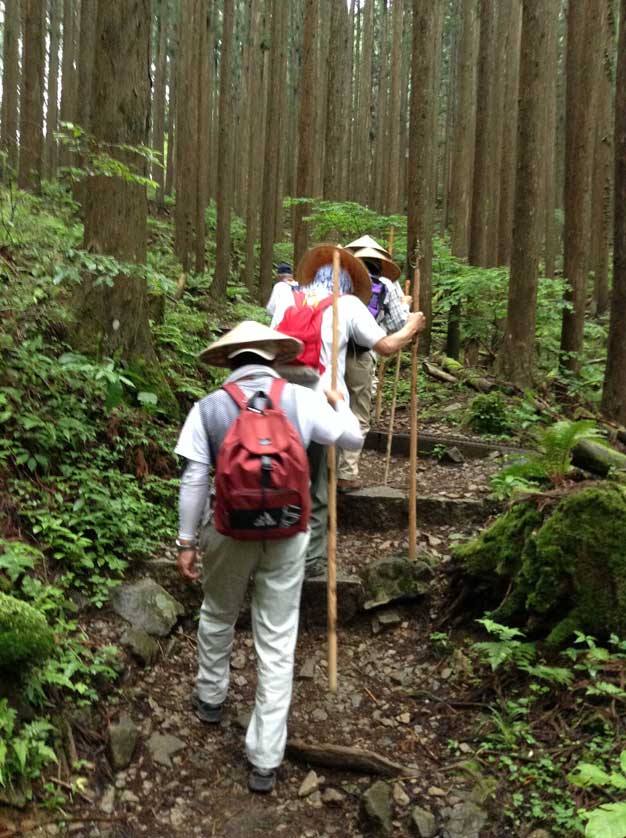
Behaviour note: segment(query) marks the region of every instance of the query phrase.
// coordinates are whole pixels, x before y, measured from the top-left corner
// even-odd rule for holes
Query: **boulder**
[[[153,733],[146,743],[149,752],[154,762],[167,767],[172,767],[171,757],[186,747],[185,742],[173,735]]]
[[[109,745],[112,767],[116,770],[121,770],[125,768],[130,764],[138,739],[139,731],[132,719],[128,714],[123,714],[117,723],[111,726],[109,730]]]
[[[369,834],[380,835],[387,835],[392,833],[392,802],[391,789],[387,783],[380,780],[368,788],[361,798],[359,812],[360,818],[364,831]]]
[[[411,812],[410,825],[413,832],[420,838],[434,838],[437,831],[436,821],[435,816],[429,811],[416,805]]]
[[[480,838],[480,833],[487,821],[487,814],[479,805],[471,801],[464,801],[457,804],[450,809],[444,810],[445,819],[443,833],[444,838]]]
[[[185,613],[184,607],[163,588],[150,578],[145,578],[137,582],[123,585],[113,591],[111,598],[111,604],[115,612],[136,627],[142,629],[150,635],[166,636],[170,633],[178,618]]]
[[[369,564],[363,571],[364,597],[364,609],[368,610],[391,602],[412,599],[422,596],[428,591],[429,581],[432,575],[431,569],[423,562],[412,562],[402,557],[388,557]]]
[[[144,666],[149,666],[155,663],[159,655],[159,647],[156,641],[143,629],[132,626],[126,629],[120,641],[122,645],[129,649],[133,656],[139,660]]]
[[[315,771],[311,770],[308,773],[301,784],[297,795],[302,798],[307,797],[319,789],[322,780]]]

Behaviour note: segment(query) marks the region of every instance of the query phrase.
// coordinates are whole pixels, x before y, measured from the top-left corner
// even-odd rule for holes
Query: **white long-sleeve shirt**
[[[179,506],[179,537],[183,539],[194,538],[211,489],[210,471],[213,461],[212,452],[218,451],[228,429],[240,411],[224,390],[217,390],[195,405],[189,413],[181,431],[175,452],[188,461],[181,483]],[[332,408],[323,394],[298,385],[287,383],[284,389],[280,405],[298,433],[305,448],[313,441],[323,445],[335,444],[347,450],[360,450],[363,440],[358,421],[345,402],[339,402],[336,409]],[[280,377],[268,366],[247,365],[233,372],[227,379],[227,383],[236,382],[248,397],[259,391],[268,392],[273,379]]]

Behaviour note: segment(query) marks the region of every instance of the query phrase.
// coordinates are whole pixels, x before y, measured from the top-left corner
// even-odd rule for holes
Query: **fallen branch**
[[[406,774],[410,767],[398,764],[372,751],[368,750],[325,743],[315,744],[306,743],[300,740],[288,740],[287,745],[287,755],[293,759],[319,765],[361,773],[379,775],[392,777]]]
[[[423,371],[429,376],[444,383],[458,383],[458,378],[454,375],[442,369],[431,362],[426,360],[422,362]]]

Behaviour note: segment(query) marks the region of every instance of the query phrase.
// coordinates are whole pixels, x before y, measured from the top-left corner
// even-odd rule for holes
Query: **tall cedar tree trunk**
[[[356,89],[354,77],[355,61],[355,34],[356,12],[356,0],[351,0],[347,26],[348,46],[345,67],[345,93],[344,104],[346,117],[344,131],[344,141],[342,157],[342,199],[347,200],[351,194],[350,189],[351,185],[353,150],[353,130],[356,95]]]
[[[269,69],[266,126],[266,151],[262,193],[261,222],[261,233],[260,298],[263,303],[268,299],[271,291],[273,272],[273,249],[276,226],[276,207],[278,187],[278,174],[280,158],[280,144],[282,114],[280,97],[273,95],[273,92],[279,90],[282,83],[283,59],[286,46],[284,41],[286,30],[287,8],[282,0],[272,0],[270,63]]]
[[[216,261],[212,292],[214,298],[225,295],[230,274],[231,260],[231,235],[230,231],[232,191],[233,187],[233,161],[232,134],[233,110],[232,87],[233,62],[234,6],[234,0],[224,0],[223,13],[222,45],[220,65],[220,88],[219,111],[217,194]]]
[[[22,0],[23,30],[23,71],[20,104],[20,147],[18,184],[20,188],[38,192],[40,188],[43,158],[43,92],[45,56],[44,52],[45,36],[43,27],[42,0]]]
[[[314,162],[312,170],[312,183],[313,195],[317,197],[322,196],[323,190],[325,146],[326,106],[328,87],[329,68],[330,6],[334,0],[318,0],[318,26],[316,34],[316,48],[318,64],[316,73],[317,79],[316,112],[316,125],[314,133],[316,139],[313,146]]]
[[[568,13],[566,117],[565,230],[564,274],[566,279],[565,301],[570,305],[563,311],[560,366],[564,369],[577,372],[580,366],[580,355],[582,351],[588,275],[588,255],[596,86],[596,65],[600,59],[598,52],[598,37],[601,25],[601,13],[606,11],[603,3],[600,11],[594,4],[570,2]]]
[[[491,207],[494,199],[495,172],[493,168],[491,155],[494,147],[494,134],[495,122],[493,110],[493,91],[495,79],[495,23],[494,0],[480,0],[480,33],[478,67],[478,83],[474,169],[469,254],[469,260],[472,265],[490,267],[489,239],[491,231],[489,226],[492,219]]]
[[[199,59],[199,7],[201,0],[182,0],[180,11],[180,46],[178,58],[178,90],[185,92],[177,99],[177,135],[175,172],[176,182],[175,231],[175,250],[185,272],[191,270],[191,258],[194,248],[197,213],[197,164],[199,150],[197,146],[198,124],[198,80],[197,63]]]
[[[277,178],[275,194],[274,241],[278,241],[282,238],[284,231],[283,200],[284,178],[284,163],[287,157],[286,140],[286,132],[285,128],[287,119],[286,106],[286,90],[288,43],[289,19],[289,8],[284,8],[282,24],[282,47],[280,53],[280,75],[281,83],[274,90],[278,92],[275,97],[280,115],[280,122],[276,152],[277,156]],[[322,182],[323,152],[323,145],[324,133],[321,124],[322,115],[318,105],[317,135],[319,139],[317,168],[313,170],[316,177],[316,194],[321,194]]]
[[[357,183],[359,159],[358,136],[358,124],[362,46],[361,37],[362,33],[363,7],[357,2],[354,13],[353,37],[354,47],[352,56],[353,86],[353,94],[351,110],[350,155],[349,159],[350,169],[348,184],[348,195],[356,200]]]
[[[505,110],[502,138],[502,159],[500,173],[497,225],[498,229],[497,244],[497,265],[510,265],[512,244],[516,167],[516,147],[518,132],[518,108],[522,13],[522,0],[511,0],[511,4],[505,54],[506,73],[504,106]],[[549,156],[549,151],[546,147],[544,155]],[[550,6],[551,0],[547,1],[546,6]]]
[[[298,130],[298,157],[296,179],[296,198],[309,198],[313,196],[313,170],[315,162],[316,139],[314,130],[317,110],[317,81],[316,32],[318,25],[318,0],[305,0],[303,40],[301,97]],[[308,245],[308,226],[304,220],[310,211],[307,203],[294,206],[293,215],[294,264],[298,264]]]
[[[47,96],[45,152],[45,176],[50,179],[55,176],[57,164],[57,145],[54,134],[58,129],[58,93],[59,71],[59,56],[61,13],[60,0],[50,0],[49,12],[50,26],[50,39]]]
[[[366,204],[368,199],[370,173],[371,165],[370,142],[371,117],[372,78],[373,36],[374,8],[374,0],[365,0],[362,11],[363,17],[363,34],[361,48],[359,76],[360,87],[359,92],[359,103],[356,118],[358,126],[357,141],[357,162],[356,188],[355,198],[359,203]]]
[[[403,208],[399,205],[400,185],[404,178],[404,161],[401,157],[400,129],[401,113],[401,103],[402,59],[403,49],[402,39],[404,15],[404,0],[393,0],[391,9],[392,21],[391,71],[389,111],[389,132],[388,155],[389,163],[387,170],[385,205],[385,211],[389,213],[399,212]]]
[[[167,103],[167,148],[164,191],[166,195],[171,196],[175,181],[176,122],[177,99],[176,95],[178,70],[178,25],[175,25],[173,35],[170,42],[169,73],[169,99]]]
[[[608,275],[611,217],[611,205],[613,166],[612,134],[613,128],[613,58],[615,38],[615,24],[612,0],[603,0],[606,10],[603,20],[602,43],[602,59],[598,77],[598,90],[597,113],[595,129],[591,219],[591,269],[594,273],[594,312],[600,316],[608,309],[609,295]]]
[[[206,235],[205,211],[208,204],[209,154],[209,114],[208,105],[211,80],[209,50],[209,33],[213,11],[212,0],[201,0],[199,7],[198,31],[199,39],[199,52],[196,70],[198,74],[198,102],[197,165],[195,241],[195,270],[198,274],[204,271],[206,264],[205,244]]]
[[[388,100],[388,63],[389,51],[388,40],[389,20],[390,16],[386,6],[386,0],[380,0],[380,38],[378,51],[377,72],[378,83],[376,113],[374,164],[373,176],[370,183],[369,206],[379,212],[384,212],[385,196],[383,190],[385,172],[384,165],[385,150],[387,145],[386,131],[388,120],[387,106]]]
[[[434,222],[433,169],[436,164],[434,128],[436,101],[435,81],[437,77],[436,65],[439,57],[438,40],[438,20],[441,10],[441,0],[431,0],[427,4],[420,0],[413,0],[412,68],[411,81],[409,148],[409,174],[407,226],[407,258],[411,267],[417,255],[421,270],[420,307],[427,319],[427,327],[419,342],[427,354],[430,346],[432,303],[432,242]]]
[[[91,120],[92,90],[94,66],[95,32],[96,19],[93,2],[82,0],[80,14],[80,33],[78,47],[77,73],[75,77],[77,88],[76,113],[76,120],[78,124],[87,134],[91,134]],[[85,182],[81,181],[74,185],[73,192],[74,199],[80,203],[84,201]],[[79,155],[76,165],[84,166],[85,160],[83,155]]]
[[[157,183],[156,199],[158,207],[163,207],[165,167],[164,153],[166,92],[167,76],[167,42],[168,20],[168,0],[160,0],[159,5],[157,31],[157,48],[155,66],[155,73],[153,106],[154,110],[152,147],[159,157],[159,163],[152,166],[151,178]]]
[[[122,144],[133,146],[147,143],[150,105],[149,63],[150,59],[150,0],[127,0],[123,3],[98,0],[96,14],[91,127],[94,138],[107,152],[143,176],[146,172],[145,161],[140,156],[117,148]],[[76,301],[76,345],[107,357],[119,357],[151,370],[153,379],[158,376],[148,320],[147,284],[144,278],[135,275],[114,277],[112,286],[85,277]],[[129,182],[120,177],[93,176],[86,181],[84,210],[85,214],[84,247],[90,252],[111,255],[122,261],[145,264],[147,243],[147,199],[145,186]]]
[[[615,167],[614,174],[614,236],[613,259],[613,284],[611,300],[607,364],[605,373],[602,403],[602,413],[606,418],[626,425],[626,341],[623,337],[626,333],[626,0],[620,0],[620,24],[617,55],[615,109],[614,150]]]
[[[555,273],[555,265],[558,245],[555,213],[557,206],[557,98],[559,69],[558,65],[559,25],[561,1],[549,4],[546,14],[547,40],[547,58],[548,66],[547,75],[545,128],[546,132],[545,151],[544,210],[544,272],[546,277],[553,278]]]
[[[1,133],[1,148],[7,152],[9,165],[13,170],[17,170],[18,162],[18,147],[17,143],[18,115],[19,65],[19,51],[20,13],[19,0],[6,0],[5,5],[3,55]]]
[[[247,210],[248,182],[248,169],[245,163],[248,159],[249,125],[252,115],[252,111],[256,104],[252,102],[250,95],[252,83],[251,73],[252,69],[252,42],[253,38],[252,25],[252,19],[255,11],[254,2],[250,2],[245,5],[243,12],[245,17],[244,38],[241,54],[242,58],[242,80],[243,94],[241,98],[239,127],[237,132],[239,137],[239,153],[235,159],[242,162],[235,169],[236,178],[237,212],[242,218],[246,218]]]
[[[450,27],[450,34],[448,70],[446,84],[446,109],[445,132],[442,168],[442,204],[440,226],[441,235],[445,235],[449,225],[449,204],[451,183],[450,172],[452,140],[454,132],[455,98],[458,65],[459,35],[461,0],[455,0],[453,11],[453,22]]]
[[[559,0],[523,0],[520,70],[520,86],[514,221],[506,330],[500,358],[501,371],[505,378],[522,387],[531,384],[533,379],[538,271],[542,233],[542,216],[537,210],[541,200],[545,134],[544,123],[544,97],[547,78],[546,22],[545,3],[557,4]]]
[[[513,4],[519,0],[499,0],[496,6],[495,47],[495,67],[497,71],[493,84],[493,145],[490,164],[493,171],[493,193],[490,205],[490,216],[488,224],[488,262],[493,265],[498,264],[499,213],[503,165],[508,162],[504,160],[503,147],[505,124],[510,121],[510,110],[514,109],[518,102],[506,102],[506,113],[504,109],[507,73],[505,69],[509,61],[507,50],[509,45],[510,25]]]
[[[462,0],[462,16],[457,77],[457,89],[451,169],[452,170],[450,204],[451,248],[454,255],[465,260],[469,252],[470,219],[476,132],[476,96],[478,40],[477,0]],[[460,306],[453,304],[449,313],[446,346],[447,355],[458,360],[460,353]]]
[[[401,86],[400,155],[400,169],[399,190],[396,202],[400,212],[404,211],[408,204],[408,146],[409,124],[409,91],[411,75],[412,29],[412,16],[408,14],[405,18],[405,25],[403,41],[402,76]]]
[[[263,120],[264,111],[263,102],[264,74],[264,61],[265,49],[262,45],[262,10],[260,0],[253,0],[252,30],[251,83],[249,94],[251,103],[255,103],[249,118],[248,159],[242,163],[248,167],[248,189],[246,223],[246,247],[244,280],[247,287],[252,291],[255,275],[255,244],[258,228],[258,216],[260,200],[260,190],[262,179],[259,161],[264,159],[264,144],[265,136]]]
[[[343,147],[343,133],[345,129],[346,115],[343,111],[344,95],[344,62],[347,48],[346,29],[347,5],[342,2],[333,2],[331,10],[329,58],[328,92],[327,101],[324,179],[323,196],[326,200],[338,201],[342,199],[341,182],[341,171],[346,159],[342,157]]]
[[[75,0],[63,0],[63,41],[62,64],[62,79],[60,113],[60,123],[76,123],[76,72],[74,64],[76,55],[76,5]],[[61,165],[68,166],[72,161],[70,152],[66,144],[62,144],[59,153],[59,161]]]

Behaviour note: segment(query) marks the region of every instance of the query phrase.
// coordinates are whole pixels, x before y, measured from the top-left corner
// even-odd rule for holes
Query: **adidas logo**
[[[275,519],[265,510],[261,515],[258,516],[254,522],[254,528],[276,527],[277,523]]]

